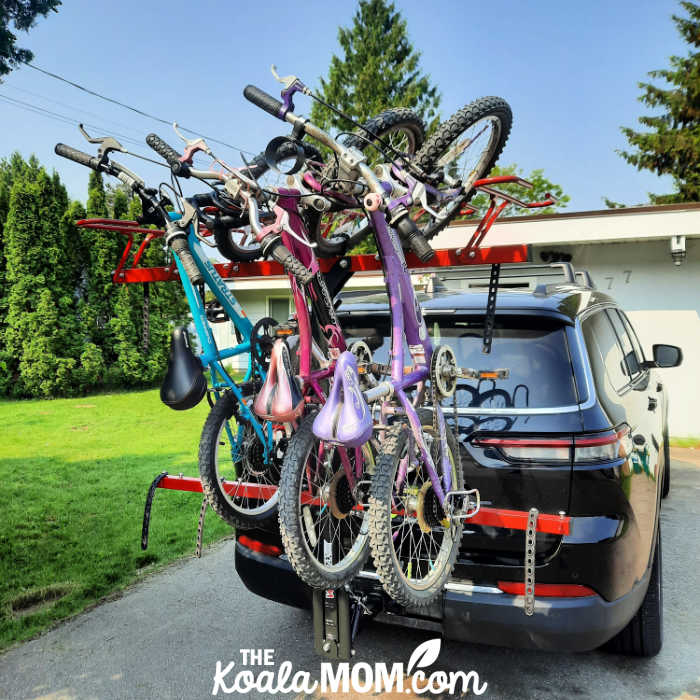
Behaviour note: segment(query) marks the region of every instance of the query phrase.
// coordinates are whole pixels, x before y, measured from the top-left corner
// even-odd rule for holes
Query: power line
[[[49,97],[40,93],[37,93],[17,86],[12,83],[5,81],[3,85],[5,89],[9,89],[20,92],[50,103],[64,107],[70,110],[76,110],[76,104],[69,104]],[[113,125],[119,128],[126,129],[136,135],[132,138],[137,138],[142,136],[142,131],[133,126],[109,119],[100,114],[80,108],[81,115],[90,115],[98,119],[101,123]],[[75,123],[83,121],[83,118],[77,118]]]
[[[47,109],[38,105],[23,101],[0,93],[0,98],[6,102],[27,111],[51,118],[57,121],[75,126],[77,122],[75,118]],[[115,132],[114,135],[124,141],[140,146],[141,142],[129,136]],[[102,130],[104,127],[86,122],[84,125],[92,129]]]
[[[108,97],[70,80],[64,77],[51,72],[30,63],[26,63],[25,65],[48,76],[72,86],[86,93],[131,111],[140,115],[154,120],[172,127],[173,122],[151,114],[112,98]],[[201,133],[180,125],[181,129],[195,135],[200,136],[208,140],[239,152],[243,152],[252,155],[256,155],[251,152],[213,137]]]

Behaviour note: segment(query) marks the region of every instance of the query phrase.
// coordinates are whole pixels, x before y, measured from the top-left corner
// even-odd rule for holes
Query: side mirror
[[[679,366],[681,364],[683,357],[681,349],[677,346],[662,344],[655,344],[653,347],[653,361],[648,361],[644,362],[644,367],[649,368],[653,367],[660,368],[667,368]]]

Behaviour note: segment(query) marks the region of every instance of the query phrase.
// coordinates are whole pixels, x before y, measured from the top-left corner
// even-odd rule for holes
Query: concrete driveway
[[[310,614],[265,601],[249,593],[236,577],[233,565],[233,543],[229,541],[209,550],[201,560],[188,559],[142,581],[117,600],[102,605],[0,656],[0,697],[15,700],[61,700],[175,698],[197,699],[211,697],[217,660],[235,663],[240,671],[241,649],[274,649],[275,673],[281,662],[290,659],[295,670],[306,670],[318,677],[321,660],[313,654]],[[477,671],[481,683],[488,682],[485,698],[681,698],[685,700],[700,697],[700,588],[698,584],[698,552],[700,548],[700,466],[684,453],[674,455],[672,492],[663,505],[665,646],[655,659],[641,660],[595,652],[584,654],[556,654],[443,642],[437,666],[446,671]],[[360,634],[355,661],[407,662],[416,646],[437,635],[370,623]]]

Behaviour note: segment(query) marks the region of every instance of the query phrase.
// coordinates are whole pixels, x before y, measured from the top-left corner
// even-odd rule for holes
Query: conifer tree
[[[29,169],[14,182],[10,196],[8,214],[4,231],[5,237],[7,300],[6,326],[3,334],[4,390],[14,396],[54,396],[75,391],[74,373],[78,363],[73,354],[78,343],[74,296],[71,289],[66,287],[61,268],[62,241],[57,233],[60,229],[56,197],[56,181],[40,170],[35,178],[29,178]]]
[[[94,351],[96,365],[105,367],[105,384],[112,385],[119,385],[119,372],[115,365],[116,353],[110,322],[114,315],[116,292],[111,275],[117,264],[123,248],[123,238],[113,232],[91,229],[83,229],[82,233],[86,257],[85,292],[80,308],[80,315],[86,342],[94,344],[103,358],[99,361]],[[87,208],[87,218],[103,218],[109,216],[104,185],[101,174],[92,171],[89,178]]]
[[[683,0],[680,4],[687,13],[687,17],[671,15],[680,34],[692,49],[685,57],[671,56],[669,68],[651,71],[648,75],[653,79],[662,79],[666,84],[665,88],[648,83],[638,83],[643,92],[639,99],[645,105],[663,113],[640,117],[638,121],[649,130],[639,132],[627,127],[622,130],[633,150],[619,152],[622,157],[640,170],[649,170],[659,175],[672,175],[676,192],[668,195],[649,195],[652,203],[668,203],[700,200],[700,97],[700,4],[687,0]]]
[[[344,112],[357,121],[362,122],[390,107],[408,107],[418,113],[430,128],[439,121],[438,109],[440,98],[437,88],[431,85],[429,77],[423,74],[419,65],[420,54],[409,41],[406,22],[392,4],[382,0],[360,0],[351,28],[339,27],[338,39],[343,56],[333,55],[327,78],[321,78],[321,94],[325,101]],[[334,128],[347,129],[349,124],[315,101],[311,113],[311,121],[326,129]]]

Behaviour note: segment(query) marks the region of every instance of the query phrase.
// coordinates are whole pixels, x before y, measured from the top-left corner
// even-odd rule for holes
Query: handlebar
[[[313,279],[314,274],[289,251],[283,243],[279,236],[274,236],[268,244],[263,238],[263,251],[266,256],[272,258],[283,266],[286,272],[292,275],[302,284],[306,284]]]
[[[396,229],[403,240],[413,251],[422,262],[427,262],[434,257],[435,252],[426,239],[415,222],[410,217],[407,212],[395,225]]]
[[[182,233],[169,240],[169,244],[172,251],[179,259],[186,273],[193,285],[201,284],[203,281],[203,277],[199,269],[189,248],[186,236]]]
[[[155,151],[164,158],[169,165],[173,173],[177,176],[185,178],[189,178],[191,173],[188,165],[180,161],[180,156],[173,148],[154,133],[150,133],[146,138],[146,143]]]
[[[102,164],[101,160],[79,150],[73,148],[62,143],[57,143],[54,150],[56,154],[97,171],[101,169]]]
[[[188,245],[186,234],[171,220],[164,208],[162,202],[155,198],[153,190],[147,190],[143,181],[136,175],[123,166],[115,162],[110,162],[104,157],[100,159],[61,143],[57,143],[54,150],[56,154],[97,171],[106,173],[118,178],[125,184],[138,193],[142,200],[148,202],[153,210],[157,212],[165,223],[168,231],[167,241],[174,254],[179,258],[187,275],[194,284],[199,284],[204,280],[196,264]],[[167,150],[175,152],[154,134],[153,143],[159,148],[164,147],[163,152],[157,151],[165,156]]]
[[[283,111],[284,107],[283,103],[257,87],[252,85],[247,85],[243,92],[246,99],[273,116],[284,120]]]

